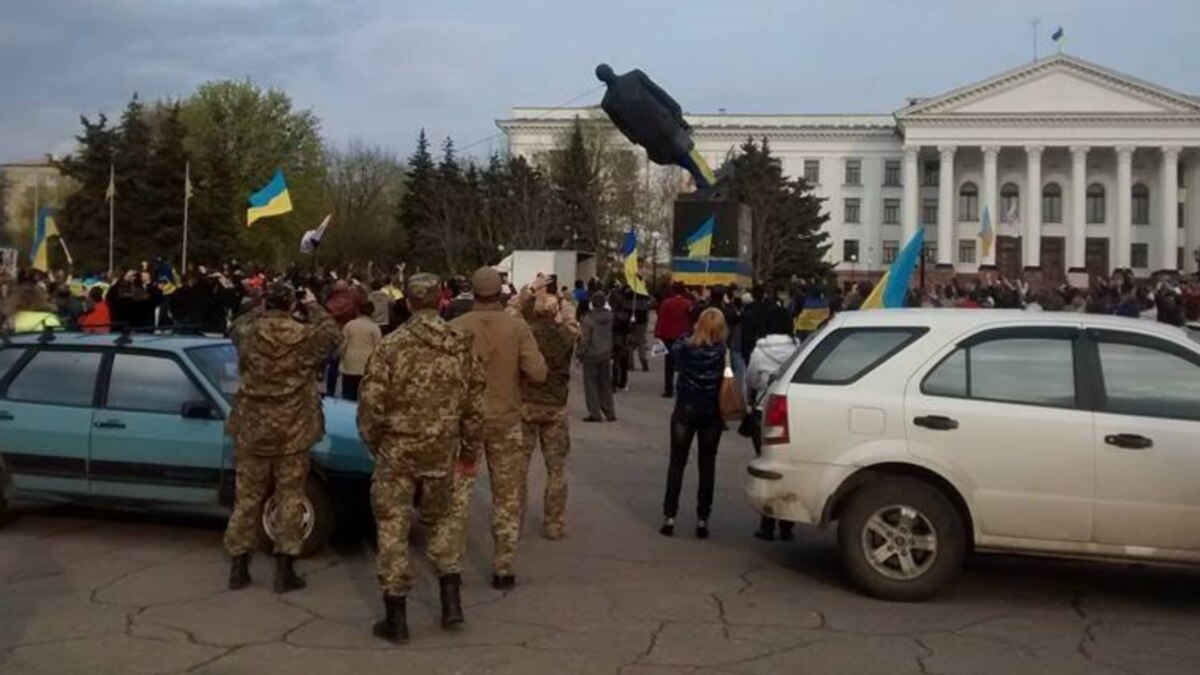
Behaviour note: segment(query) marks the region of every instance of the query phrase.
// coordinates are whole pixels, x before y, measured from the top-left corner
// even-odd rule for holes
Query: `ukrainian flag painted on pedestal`
[[[281,167],[277,168],[273,177],[269,183],[261,189],[251,195],[249,199],[250,207],[247,212],[247,227],[260,218],[284,214],[292,211],[293,207]]]

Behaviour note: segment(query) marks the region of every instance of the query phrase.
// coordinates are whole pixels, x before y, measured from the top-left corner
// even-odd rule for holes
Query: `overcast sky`
[[[134,90],[146,99],[185,95],[206,79],[243,77],[288,91],[297,106],[314,109],[328,138],[340,144],[353,139],[408,154],[422,125],[436,139],[451,134],[461,147],[497,133],[494,121],[515,105],[557,105],[594,87],[593,65],[606,60],[619,72],[640,66],[693,112],[892,112],[910,95],[930,95],[995,74],[1032,59],[1032,19],[1041,18],[1037,39],[1042,56],[1054,49],[1048,35],[1060,24],[1067,33],[1066,51],[1123,72],[1192,94],[1200,94],[1200,0],[736,0],[504,0],[4,0],[0,15],[0,162],[70,151],[80,114],[116,116]],[[499,139],[478,144],[470,152],[483,154],[502,145]],[[599,92],[578,102],[598,103]]]

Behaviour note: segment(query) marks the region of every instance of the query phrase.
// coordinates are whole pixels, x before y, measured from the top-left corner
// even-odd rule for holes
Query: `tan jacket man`
[[[521,423],[522,377],[533,382],[543,382],[547,375],[547,366],[530,328],[524,320],[505,313],[500,300],[502,283],[499,274],[490,267],[480,267],[471,278],[476,302],[473,310],[451,322],[451,326],[472,335],[474,351],[482,362],[487,382],[483,400],[483,412],[485,427],[485,456],[487,461],[493,501],[492,531],[495,548],[493,558],[493,586],[502,590],[515,586],[513,566],[520,530],[525,480]],[[455,490],[456,512],[465,518],[472,480],[465,476]]]

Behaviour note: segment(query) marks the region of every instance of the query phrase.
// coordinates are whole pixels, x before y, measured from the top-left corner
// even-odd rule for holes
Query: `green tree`
[[[156,237],[150,222],[152,196],[148,190],[152,174],[150,163],[152,151],[152,137],[145,108],[135,92],[123,113],[114,148],[113,160],[116,191],[114,245],[116,264],[121,267],[132,267],[155,252]]]
[[[95,122],[81,116],[82,133],[76,136],[77,151],[57,162],[62,174],[78,185],[78,189],[66,197],[58,221],[60,231],[69,243],[78,269],[86,272],[106,271],[108,258],[108,205],[105,198],[119,130],[109,127],[106,115],[100,114]]]
[[[590,152],[581,121],[577,116],[572,126],[550,157],[551,179],[558,209],[559,230],[550,242],[553,247],[598,252],[601,242],[601,205],[602,187],[598,168],[594,159],[594,152]]]
[[[416,150],[407,161],[406,176],[406,188],[400,201],[396,215],[397,227],[395,250],[400,261],[430,261],[435,253],[429,246],[430,240],[420,234],[432,228],[432,219],[429,202],[436,178],[434,162],[425,130],[422,128],[419,134]]]
[[[298,242],[302,232],[317,225],[328,210],[325,192],[325,167],[318,119],[310,110],[295,110],[291,100],[282,90],[264,89],[248,81],[226,80],[204,83],[182,104],[182,116],[187,132],[185,148],[194,161],[196,238],[196,260],[212,263],[229,257],[232,250],[213,243],[237,241],[236,250],[249,261],[279,266],[298,257]],[[258,222],[247,228],[245,216],[249,194],[265,185],[279,166],[284,172],[295,211]]]
[[[831,268],[823,258],[829,247],[827,243],[828,234],[820,228],[830,217],[821,211],[824,199],[814,196],[811,186],[801,179],[790,179],[783,174],[781,162],[771,154],[768,140],[764,137],[760,144],[750,137],[741,147],[741,154],[727,160],[725,171],[732,176],[734,196],[751,208],[753,220],[753,264],[757,279],[782,283],[794,276],[820,278],[827,276]]]
[[[508,244],[511,248],[536,250],[548,248],[555,226],[554,193],[547,177],[536,165],[531,165],[522,157],[510,157],[503,165],[505,188],[502,205],[497,207],[508,221],[504,228],[511,233]]]
[[[181,107],[179,103],[169,104],[160,104],[156,111],[157,123],[149,165],[149,176],[145,185],[145,219],[149,227],[148,238],[153,244],[152,250],[178,266],[181,254],[183,233],[182,231],[185,173],[189,157],[184,144],[186,133],[181,117]],[[189,225],[189,241],[192,238]]]

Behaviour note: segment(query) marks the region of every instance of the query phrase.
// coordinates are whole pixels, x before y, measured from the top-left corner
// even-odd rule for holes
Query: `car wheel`
[[[863,487],[851,495],[838,523],[838,546],[843,565],[855,584],[868,594],[883,599],[901,601],[914,601],[927,598],[941,591],[960,572],[965,551],[965,529],[961,517],[944,494],[926,482],[909,478],[887,478]]]
[[[327,546],[334,530],[337,518],[332,499],[320,480],[310,475],[307,480],[302,505],[303,512],[302,521],[303,536],[300,556],[305,557],[318,553]],[[269,551],[273,550],[274,534],[274,522],[277,510],[277,504],[274,494],[265,503],[260,523],[260,537],[264,550]]]

